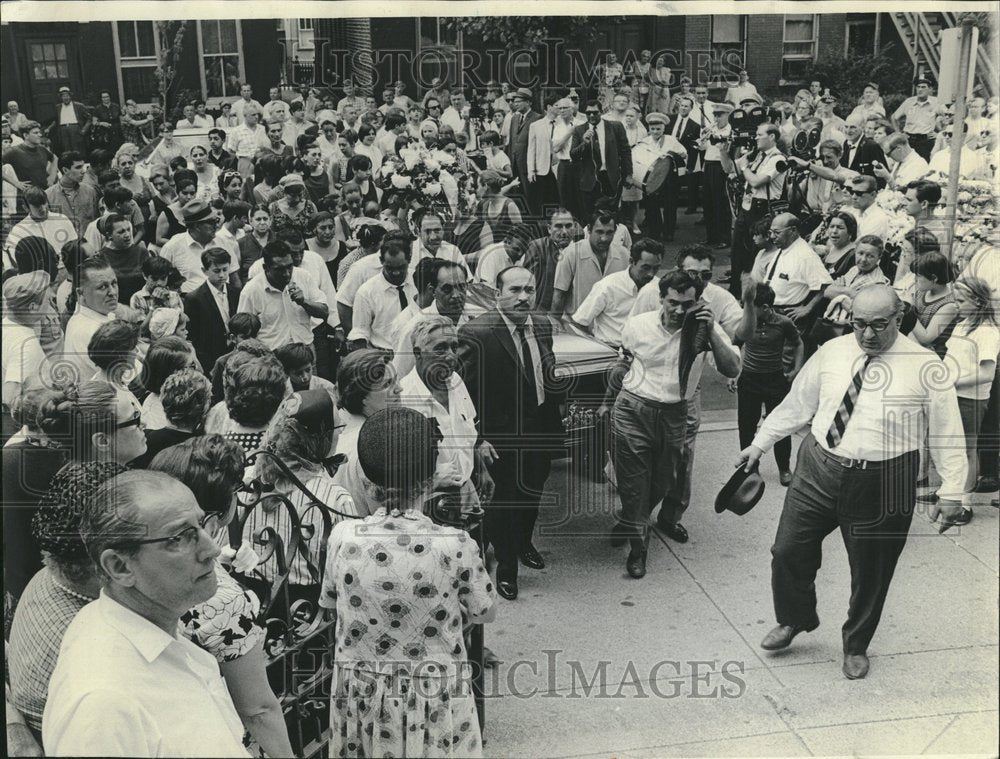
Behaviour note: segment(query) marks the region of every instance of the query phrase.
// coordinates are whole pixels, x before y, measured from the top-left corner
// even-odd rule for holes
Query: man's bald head
[[[852,306],[853,314],[854,336],[862,350],[869,355],[878,355],[892,346],[898,336],[899,324],[902,313],[902,304],[895,290],[887,285],[870,285],[860,290],[853,300]]]
[[[865,118],[862,115],[852,112],[845,121],[846,125],[860,128],[863,127]]]

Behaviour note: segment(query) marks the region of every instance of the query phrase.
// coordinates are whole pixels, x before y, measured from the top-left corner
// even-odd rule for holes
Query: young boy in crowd
[[[290,343],[279,347],[274,350],[275,357],[279,360],[289,377],[293,390],[297,392],[306,390],[323,389],[329,394],[335,406],[337,402],[337,395],[336,386],[331,382],[314,374],[314,355],[311,347],[303,343]]]
[[[253,314],[243,313],[236,313],[228,322],[228,341],[232,349],[228,353],[224,354],[217,359],[211,371],[212,389],[212,400],[213,404],[223,400],[224,396],[223,385],[223,376],[226,363],[233,354],[239,344],[247,340],[256,339],[261,328],[260,318]]]
[[[145,317],[149,315],[153,309],[161,307],[184,308],[180,294],[175,290],[170,289],[169,284],[171,272],[174,268],[170,262],[158,256],[151,256],[142,264],[142,273],[145,278],[145,285],[138,291],[131,296],[129,306],[139,312]]]

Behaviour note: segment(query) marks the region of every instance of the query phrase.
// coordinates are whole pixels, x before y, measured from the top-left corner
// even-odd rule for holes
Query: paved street
[[[712,504],[738,450],[734,411],[711,411],[698,442],[694,501],[684,521],[692,540],[682,546],[656,534],[652,541],[646,579],[632,581],[624,571],[625,548],[611,548],[604,536],[617,498],[609,485],[581,481],[564,462],[553,471],[536,543],[549,565],[545,571],[520,570],[520,599],[500,602],[498,620],[487,627],[487,642],[504,663],[490,676],[485,753],[492,756],[571,757],[748,756],[997,754],[997,680],[998,512],[982,500],[970,525],[942,536],[920,515],[915,518],[878,631],[870,649],[871,671],[866,680],[848,682],[842,674],[840,633],[851,588],[846,557],[839,535],[831,534],[817,584],[821,625],[814,633],[800,635],[788,650],[770,655],[757,645],[774,623],[770,593],[769,550],[784,494],[771,456],[761,466],[768,487],[762,502],[745,517],[715,513]]]

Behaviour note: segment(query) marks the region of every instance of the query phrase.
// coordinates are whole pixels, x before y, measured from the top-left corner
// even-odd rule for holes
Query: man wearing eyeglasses
[[[242,741],[244,729],[213,656],[178,634],[178,621],[189,609],[211,598],[217,589],[216,560],[221,551],[204,523],[205,517],[190,489],[164,473],[134,470],[117,476],[100,487],[80,527],[89,556],[97,566],[102,586],[100,598],[83,607],[66,630],[58,662],[51,678],[43,720],[43,742],[48,755],[133,756],[168,756],[201,755],[247,757]]]
[[[898,332],[903,306],[890,285],[872,285],[861,290],[853,301],[853,333],[826,342],[801,369],[784,401],[768,415],[750,446],[741,451],[737,464],[751,470],[774,443],[809,424],[810,432],[799,446],[797,465],[785,501],[772,550],[772,592],[778,625],[762,639],[761,647],[768,651],[786,648],[797,634],[815,629],[819,624],[815,586],[823,538],[839,527],[850,560],[851,586],[848,616],[843,628],[844,675],[849,679],[862,679],[869,672],[868,647],[876,631],[896,565],[905,544],[915,504],[920,452],[926,430],[930,441],[961,440],[962,430],[956,393],[950,383],[931,383],[927,379],[947,371],[936,355]],[[932,443],[929,450],[942,479],[938,502],[931,507],[930,519],[941,523],[942,533],[961,513],[967,465],[962,446]]]
[[[774,309],[794,320],[801,333],[805,331],[810,317],[820,304],[823,288],[833,282],[816,251],[799,235],[799,219],[792,213],[783,213],[772,219],[769,234],[777,249],[762,252],[757,256],[751,274],[754,281],[770,285],[775,293]]]

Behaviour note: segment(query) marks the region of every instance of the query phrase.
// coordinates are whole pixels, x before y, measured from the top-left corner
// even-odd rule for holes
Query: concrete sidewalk
[[[563,462],[553,471],[535,542],[549,564],[541,572],[520,568],[520,599],[501,602],[497,621],[487,627],[486,641],[503,663],[487,677],[487,756],[570,757],[755,756],[972,754],[996,756],[998,741],[998,513],[983,495],[970,525],[941,537],[923,515],[916,515],[878,631],[870,649],[871,671],[866,680],[849,681],[843,677],[840,630],[850,593],[849,569],[840,536],[831,534],[817,582],[821,626],[774,655],[759,649],[759,641],[774,623],[770,591],[770,549],[785,490],[779,484],[772,456],[761,467],[768,486],[762,502],[745,517],[713,512],[714,496],[730,473],[738,448],[732,412],[718,411],[709,418],[698,440],[693,503],[684,521],[692,540],[682,546],[657,534],[651,543],[647,577],[637,582],[624,573],[626,548],[611,548],[606,537],[618,499],[610,485],[580,481]]]

